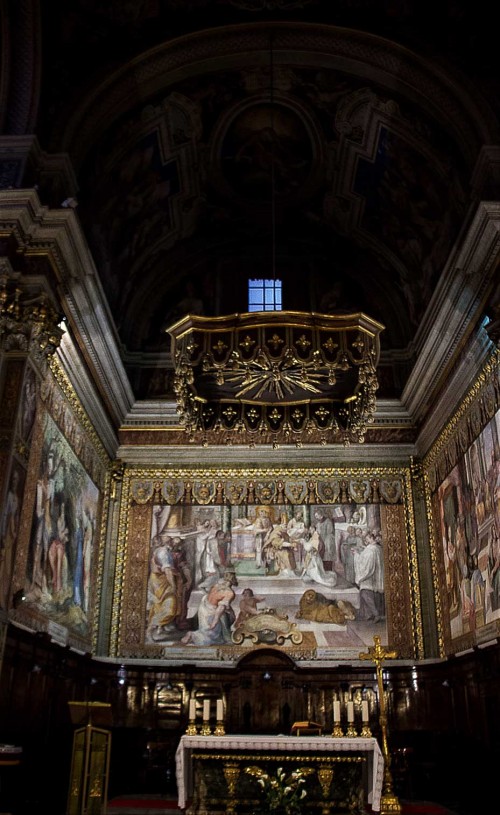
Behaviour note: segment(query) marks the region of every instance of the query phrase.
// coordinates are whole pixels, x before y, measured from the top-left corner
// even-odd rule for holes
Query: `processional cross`
[[[380,636],[374,635],[374,646],[370,646],[367,653],[363,652],[358,655],[361,660],[369,660],[375,664],[379,698],[379,721],[382,739],[382,750],[384,761],[384,768],[383,787],[381,799],[380,815],[401,815],[401,806],[397,797],[394,792],[392,777],[390,769],[391,759],[388,743],[387,732],[387,717],[383,682],[382,663],[387,659],[395,659],[398,653],[394,650],[388,650],[381,645]]]

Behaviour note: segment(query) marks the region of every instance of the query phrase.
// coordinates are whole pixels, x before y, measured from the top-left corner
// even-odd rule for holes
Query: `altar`
[[[257,736],[235,735],[216,736],[186,735],[181,738],[176,753],[176,773],[179,809],[185,810],[189,803],[189,814],[194,815],[207,811],[207,797],[215,787],[225,784],[225,812],[232,813],[244,811],[244,796],[245,768],[253,764],[266,763],[292,770],[304,766],[314,769],[320,795],[318,812],[334,812],[334,802],[346,794],[344,789],[337,794],[341,782],[345,785],[346,776],[354,778],[360,802],[358,810],[352,802],[348,811],[364,811],[361,802],[368,803],[373,811],[379,812],[383,781],[384,759],[376,738],[335,738],[327,736]],[[217,809],[212,800],[213,812]]]

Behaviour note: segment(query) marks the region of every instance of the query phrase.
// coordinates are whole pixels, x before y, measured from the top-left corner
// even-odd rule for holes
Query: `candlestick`
[[[224,705],[222,699],[218,699],[216,705],[216,725],[214,735],[219,736],[225,735],[224,721]]]
[[[189,700],[189,719],[188,726],[186,730],[186,735],[197,735],[196,716],[196,700],[193,698]]]
[[[368,703],[365,699],[362,702],[362,722],[361,737],[368,738],[372,736],[371,730],[369,724],[369,712]]]
[[[211,735],[211,729],[209,721],[210,717],[210,699],[203,699],[203,723],[201,729],[201,735],[206,736]]]
[[[357,737],[357,732],[354,726],[354,705],[353,701],[347,701],[347,718],[348,724],[346,732],[346,737]]]

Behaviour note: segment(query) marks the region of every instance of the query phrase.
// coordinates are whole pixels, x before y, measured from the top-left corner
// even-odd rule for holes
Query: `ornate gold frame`
[[[126,468],[123,475],[118,527],[118,538],[112,607],[110,655],[117,658],[162,659],[169,658],[163,647],[144,644],[144,617],[149,557],[148,531],[151,527],[152,509],[155,503],[231,507],[242,503],[266,505],[291,504],[379,503],[382,509],[384,549],[387,579],[386,605],[389,642],[402,658],[423,658],[424,651],[415,529],[411,491],[411,473],[408,468],[300,469],[289,470],[261,469],[177,469],[151,470]],[[223,646],[211,657],[223,661],[230,661],[227,646]],[[294,648],[302,653],[298,658],[314,658],[314,654],[304,643]],[[187,658],[200,659],[199,649],[185,649]],[[238,646],[230,649],[234,659],[241,655]]]
[[[440,655],[444,657],[448,653],[458,652],[474,646],[477,642],[477,633],[462,637],[454,645],[449,634],[449,626],[445,616],[447,606],[444,558],[436,534],[436,525],[437,521],[433,508],[433,499],[441,484],[457,464],[459,459],[478,437],[500,408],[500,351],[496,349],[488,360],[462,401],[459,407],[451,417],[423,460],[422,467],[433,578],[435,590],[436,620]],[[500,620],[483,634],[486,639],[497,637],[500,633]]]

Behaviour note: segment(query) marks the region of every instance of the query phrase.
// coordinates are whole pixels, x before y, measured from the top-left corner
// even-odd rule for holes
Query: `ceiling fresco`
[[[383,324],[379,396],[390,398],[400,394],[414,363],[415,340],[470,205],[470,179],[481,144],[494,143],[495,117],[487,105],[483,108],[461,72],[474,70],[487,91],[492,81],[479,40],[466,33],[467,12],[460,16],[455,2],[435,12],[431,31],[419,3],[234,0],[148,0],[132,3],[80,1],[60,8],[55,22],[41,10],[46,46],[42,56],[41,112],[37,132],[45,150],[69,154],[78,182],[78,212],[113,316],[136,398],[155,394],[153,357],[169,357],[168,326],[188,312],[213,316],[247,311],[247,279],[264,276],[283,280],[283,309],[325,312],[361,310]]]
[[[261,69],[218,73],[178,85],[167,95],[110,131],[98,154],[89,158],[81,193],[81,217],[92,219],[92,242],[110,304],[122,318],[118,323],[125,346],[134,351],[161,347],[161,329],[191,286],[207,315],[246,310],[245,289],[233,288],[234,299],[220,293],[230,279],[255,277],[257,267],[271,271],[271,207],[273,196],[271,172],[274,160],[274,198],[276,209],[276,275],[283,279],[285,308],[298,310],[297,286],[308,289],[311,310],[363,308],[386,325],[385,347],[404,348],[410,342],[434,289],[440,269],[457,234],[466,196],[457,172],[450,176],[450,155],[456,149],[450,140],[431,144],[432,125],[421,114],[374,90],[329,73],[280,67],[279,90],[272,104]],[[370,283],[370,293],[364,292],[366,278]]]

